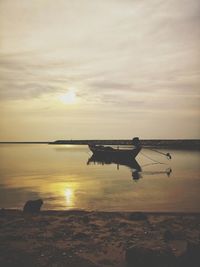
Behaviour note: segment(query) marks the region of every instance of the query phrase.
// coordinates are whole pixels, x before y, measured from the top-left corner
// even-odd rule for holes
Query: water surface
[[[36,199],[40,198],[44,199],[44,209],[70,209],[107,210],[128,211],[132,210],[153,211],[200,211],[200,152],[196,151],[162,150],[164,152],[171,152],[173,159],[170,161],[161,155],[151,151],[143,149],[137,158],[137,162],[130,166],[112,163],[108,164],[101,162],[88,161],[92,155],[86,146],[48,145],[34,144],[20,145],[2,144],[0,147],[0,207],[5,208],[22,208],[25,202],[30,199]],[[164,164],[156,164],[151,158]]]

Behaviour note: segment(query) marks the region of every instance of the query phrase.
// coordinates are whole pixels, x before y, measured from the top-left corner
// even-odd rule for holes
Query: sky
[[[48,141],[62,139],[128,139],[137,136],[141,138],[200,138],[200,4],[199,0],[122,0],[14,0],[0,0],[0,129],[0,141]]]

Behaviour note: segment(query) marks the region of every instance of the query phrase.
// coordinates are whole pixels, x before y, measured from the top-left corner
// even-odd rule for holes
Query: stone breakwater
[[[200,140],[198,139],[184,139],[171,140],[153,139],[149,140],[145,139],[142,139],[141,142],[142,146],[152,148],[162,148],[181,149],[185,149],[200,150]],[[93,144],[104,145],[132,145],[132,140],[128,139],[110,140],[97,140],[91,139],[93,140],[58,140],[53,142],[49,142],[49,144],[60,145],[64,144],[83,145]]]

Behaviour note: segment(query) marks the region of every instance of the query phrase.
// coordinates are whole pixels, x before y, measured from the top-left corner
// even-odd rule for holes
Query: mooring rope
[[[168,165],[165,163],[153,162],[154,163],[150,163],[142,165],[140,166],[143,167],[141,168],[150,166],[160,164]]]
[[[162,164],[166,164],[162,162],[160,162],[148,156],[141,152],[140,152],[142,155],[156,163]]]
[[[159,151],[158,150],[146,147],[146,149],[149,149],[150,150],[158,153],[166,156],[168,158],[166,159],[171,159],[172,158],[170,154],[171,153],[166,153]]]

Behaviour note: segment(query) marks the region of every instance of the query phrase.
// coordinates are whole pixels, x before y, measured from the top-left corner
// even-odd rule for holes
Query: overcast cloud
[[[29,119],[24,117],[18,107],[19,101],[24,104],[24,112],[36,112],[35,100],[41,101],[37,108],[44,111],[39,117],[35,117],[33,121],[47,121],[52,111],[52,116],[66,115],[66,120],[57,121],[57,126],[65,122],[75,128],[70,134],[78,138],[83,137],[75,133],[79,132],[79,128],[74,127],[81,121],[86,120],[85,127],[80,128],[85,137],[88,133],[88,129],[94,126],[93,134],[94,138],[101,136],[98,124],[102,122],[102,112],[107,112],[105,136],[112,137],[116,131],[116,127],[112,123],[116,118],[116,114],[122,113],[127,115],[119,116],[118,126],[124,129],[119,131],[119,138],[127,137],[137,129],[138,135],[146,137],[182,137],[195,138],[200,137],[199,122],[200,109],[199,105],[200,79],[200,1],[172,0],[167,1],[161,0],[136,1],[106,0],[99,1],[89,0],[70,1],[60,0],[14,0],[0,0],[0,98],[2,105],[2,126],[8,129],[2,134],[1,139],[14,138],[6,136],[12,129],[10,120],[13,114],[18,114],[17,120],[23,121],[24,131],[16,134],[16,139],[23,138],[34,139],[34,135],[26,131],[26,127],[31,127],[24,122]],[[45,97],[66,93],[70,88],[74,88],[80,104],[75,111],[67,111],[61,107],[56,109],[45,104]],[[59,132],[52,135],[44,134],[43,128],[36,138],[54,138],[59,139]],[[157,129],[157,125],[164,123],[165,120],[165,126],[163,131]],[[150,124],[152,129],[150,131],[147,118],[152,113]],[[134,120],[134,127],[130,128],[129,123],[130,119]],[[49,122],[46,127],[46,133],[51,127]],[[70,138],[65,128],[66,138]],[[170,121],[166,120],[167,116],[171,116]],[[71,123],[72,116],[76,124]],[[153,127],[156,132],[153,136]],[[179,124],[179,129],[175,128]]]

